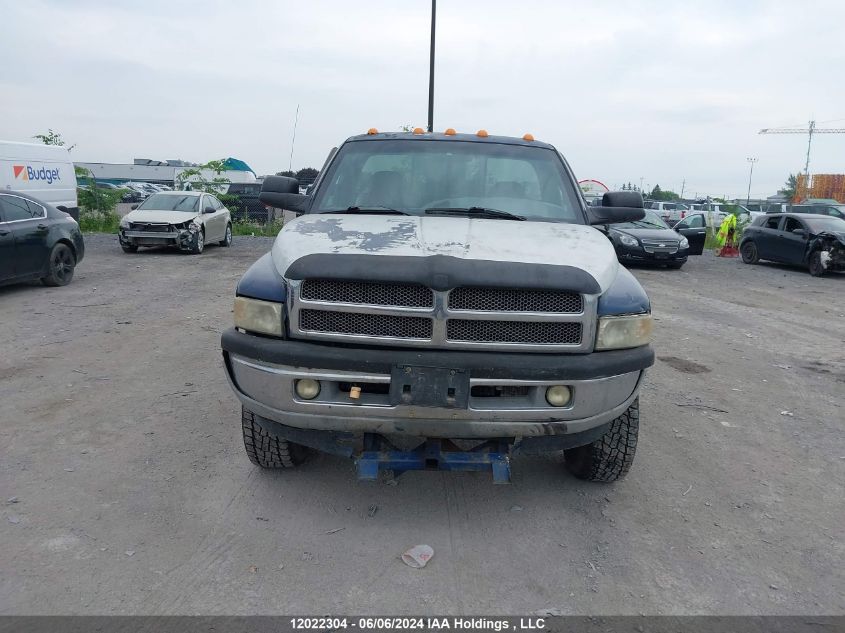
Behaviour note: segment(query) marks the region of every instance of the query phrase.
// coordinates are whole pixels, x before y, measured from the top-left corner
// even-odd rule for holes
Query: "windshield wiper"
[[[475,216],[490,219],[503,219],[525,221],[525,217],[505,211],[491,208],[472,206],[474,207],[462,208],[457,207],[451,208],[430,208],[425,210],[425,214],[430,215],[460,215]]]
[[[395,215],[412,215],[407,212],[384,206],[361,207],[357,206],[351,206],[343,210],[333,210],[319,212],[323,214],[342,214],[346,213],[353,214],[372,214]]]

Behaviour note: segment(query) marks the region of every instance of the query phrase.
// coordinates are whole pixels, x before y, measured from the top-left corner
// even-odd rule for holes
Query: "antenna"
[[[298,121],[299,108],[301,107],[297,104],[295,119],[293,130],[289,167],[289,171],[292,171],[292,159],[294,151],[296,132]]]

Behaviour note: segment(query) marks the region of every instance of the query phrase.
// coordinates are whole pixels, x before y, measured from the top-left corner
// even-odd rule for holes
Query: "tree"
[[[281,171],[276,173],[275,175],[280,176],[296,178],[296,174],[294,171],[290,170],[284,170],[286,171]]]
[[[649,195],[650,199],[658,201],[671,201],[680,199],[679,195],[673,191],[669,190],[662,190],[659,185],[655,185],[655,186]]]
[[[790,201],[793,200],[796,194],[798,182],[798,174],[789,174],[783,188],[778,191]]]
[[[301,169],[297,171],[295,177],[299,180],[301,184],[309,184],[313,182],[319,174],[318,170],[312,167],[307,167]]]
[[[220,175],[226,170],[225,159],[213,160],[201,165],[184,170],[177,175],[175,179],[175,184],[178,189],[183,189],[190,185],[191,190],[207,192],[218,196],[222,200],[224,196],[220,196],[221,190],[230,183],[229,179]],[[202,171],[213,171],[216,175],[210,180],[206,180]]]
[[[85,211],[103,214],[111,214],[115,212],[116,206],[125,193],[127,189],[105,189],[97,187],[94,175],[86,168],[75,166],[76,182],[85,185],[77,189],[78,205]]]
[[[35,134],[32,138],[40,140],[44,145],[66,146],[66,143],[60,133],[56,132],[49,127],[47,133],[43,134]],[[77,146],[74,144],[66,147],[70,151]]]

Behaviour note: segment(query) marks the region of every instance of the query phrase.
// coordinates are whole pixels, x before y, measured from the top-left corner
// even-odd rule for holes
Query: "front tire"
[[[41,279],[42,283],[47,286],[63,286],[68,284],[72,280],[74,273],[76,260],[72,250],[65,243],[57,243],[53,248],[50,254],[48,262],[48,275]]]
[[[817,277],[822,277],[825,273],[825,269],[821,261],[821,251],[817,250],[812,253],[809,260],[809,271],[812,276]]]
[[[227,224],[225,236],[223,240],[218,243],[222,247],[230,247],[232,243],[232,224]]]
[[[309,455],[309,449],[303,446],[288,441],[265,430],[256,422],[254,413],[242,407],[242,428],[244,445],[248,457],[252,463],[263,468],[294,468],[304,463]]]
[[[121,244],[121,247],[124,253],[136,253],[138,250],[138,246],[130,244]]]
[[[203,252],[204,248],[204,230],[198,230],[195,234],[192,245],[191,244],[190,252],[194,254],[199,254]]]
[[[631,468],[635,456],[639,425],[639,403],[637,398],[623,414],[612,421],[610,427],[604,435],[590,444],[566,450],[564,454],[566,467],[577,478],[594,482],[613,482],[625,476]]]
[[[759,261],[759,256],[755,242],[747,241],[741,247],[740,251],[743,262],[747,264],[757,264]]]

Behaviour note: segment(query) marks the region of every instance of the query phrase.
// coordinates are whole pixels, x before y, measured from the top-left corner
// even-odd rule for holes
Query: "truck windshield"
[[[312,208],[314,213],[342,212],[352,208],[361,213],[369,209],[390,209],[420,216],[447,208],[452,215],[464,209],[481,218],[480,210],[496,210],[531,220],[546,220],[584,224],[584,218],[580,200],[559,156],[553,149],[490,142],[407,140],[351,141],[342,146],[317,192]]]
[[[176,193],[158,193],[152,195],[138,207],[141,210],[161,210],[170,211],[197,212],[199,208],[199,196]]]

